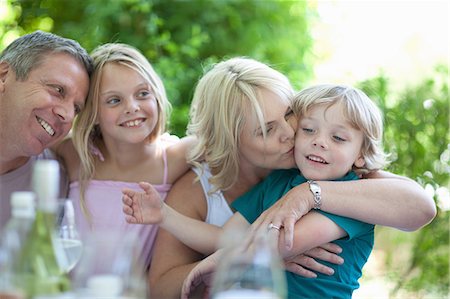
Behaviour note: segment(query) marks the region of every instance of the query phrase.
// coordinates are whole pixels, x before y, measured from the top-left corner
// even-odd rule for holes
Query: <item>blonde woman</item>
[[[150,182],[163,199],[176,179],[188,169],[185,153],[191,142],[187,139],[172,141],[164,135],[167,116],[170,106],[161,80],[145,57],[136,49],[128,45],[116,43],[102,45],[90,53],[94,61],[94,70],[91,79],[89,94],[85,107],[76,120],[73,129],[73,138],[65,141],[56,151],[65,159],[70,179],[69,197],[73,199],[77,226],[83,238],[87,238],[90,232],[106,230],[115,231],[119,234],[136,233],[139,238],[139,256],[147,269],[150,264],[153,244],[157,231],[157,226],[136,226],[127,224],[122,214],[121,193],[122,188],[139,189],[137,182],[142,181]]]
[[[179,212],[189,217],[221,226],[232,216],[231,203],[261,181],[274,169],[287,169],[295,167],[294,156],[294,132],[296,128],[296,121],[291,109],[292,89],[286,77],[264,64],[245,58],[233,58],[217,64],[200,79],[195,91],[192,105],[189,132],[197,138],[197,143],[191,154],[191,162],[198,166],[179,179],[168,196],[166,203]],[[325,211],[371,223],[396,227],[400,229],[415,230],[429,222],[434,217],[436,210],[433,202],[419,185],[411,180],[383,172],[377,172],[373,177],[378,179],[366,179],[353,182],[319,182],[322,192],[321,208]],[[156,241],[153,261],[149,276],[152,293],[156,298],[179,298],[183,281],[191,270],[204,256],[184,244],[165,230],[161,229]],[[312,257],[339,263],[339,259],[330,253],[341,251],[332,245],[325,245],[331,252],[315,248],[296,258],[294,263],[288,263],[288,270],[313,278],[318,275],[309,269],[333,275],[333,270],[317,263]],[[299,218],[315,206],[308,184],[302,184],[291,190],[292,197],[287,203],[288,209],[276,214],[277,219],[289,219],[292,214]],[[270,108],[263,106],[263,102],[271,102]],[[286,203],[285,199],[278,202]]]

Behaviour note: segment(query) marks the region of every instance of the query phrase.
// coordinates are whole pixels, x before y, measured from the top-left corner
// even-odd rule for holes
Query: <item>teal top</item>
[[[340,246],[344,251],[339,255],[345,259],[344,265],[335,265],[321,260],[321,263],[334,269],[335,273],[331,276],[317,273],[317,278],[306,278],[287,271],[286,275],[288,287],[288,298],[351,298],[353,291],[359,287],[358,279],[362,276],[362,269],[368,258],[372,250],[374,242],[374,225],[369,224],[349,218],[332,214],[320,210],[316,211],[329,218],[342,228],[349,236],[331,242]],[[248,192],[234,201],[232,207],[242,214],[249,223],[253,223],[259,216],[264,211],[274,204],[279,199],[292,188],[307,181],[301,174],[298,169],[291,169],[289,170],[277,170],[272,172],[264,181],[257,185]],[[344,177],[335,181],[345,181],[358,179],[358,177],[354,172],[350,172]]]

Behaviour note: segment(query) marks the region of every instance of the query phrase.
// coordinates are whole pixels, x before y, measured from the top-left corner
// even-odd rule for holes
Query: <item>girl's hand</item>
[[[123,197],[122,196],[123,205],[123,211],[125,214],[126,222],[134,224],[151,224],[160,223],[163,219],[163,213],[164,205],[159,194],[149,183],[143,182],[139,183],[139,185],[145,192],[140,192],[129,189],[122,189]]]

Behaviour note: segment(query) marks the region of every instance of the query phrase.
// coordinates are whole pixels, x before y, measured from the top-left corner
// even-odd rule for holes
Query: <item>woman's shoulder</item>
[[[169,193],[168,194],[165,202],[181,213],[199,219],[206,219],[207,207],[205,196],[202,187],[200,183],[197,179],[197,175],[191,170],[189,170],[179,178],[173,185]]]

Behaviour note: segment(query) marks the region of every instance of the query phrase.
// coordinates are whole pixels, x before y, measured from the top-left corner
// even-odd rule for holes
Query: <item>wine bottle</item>
[[[35,218],[35,195],[31,192],[13,192],[11,195],[11,214],[12,216],[1,233],[0,244],[0,299],[12,298],[23,299],[24,295],[20,287],[20,281],[16,278],[18,258],[18,254],[23,246],[28,237]]]
[[[66,262],[66,257],[60,243],[56,241],[56,219],[57,201],[59,190],[59,166],[57,161],[51,160],[37,160],[34,166],[32,179],[33,189],[37,196],[37,203],[36,218],[34,222],[29,236],[20,254],[18,269],[18,274],[27,298],[31,298],[39,296],[62,294],[70,289],[70,281],[67,275],[62,269],[62,264]]]

